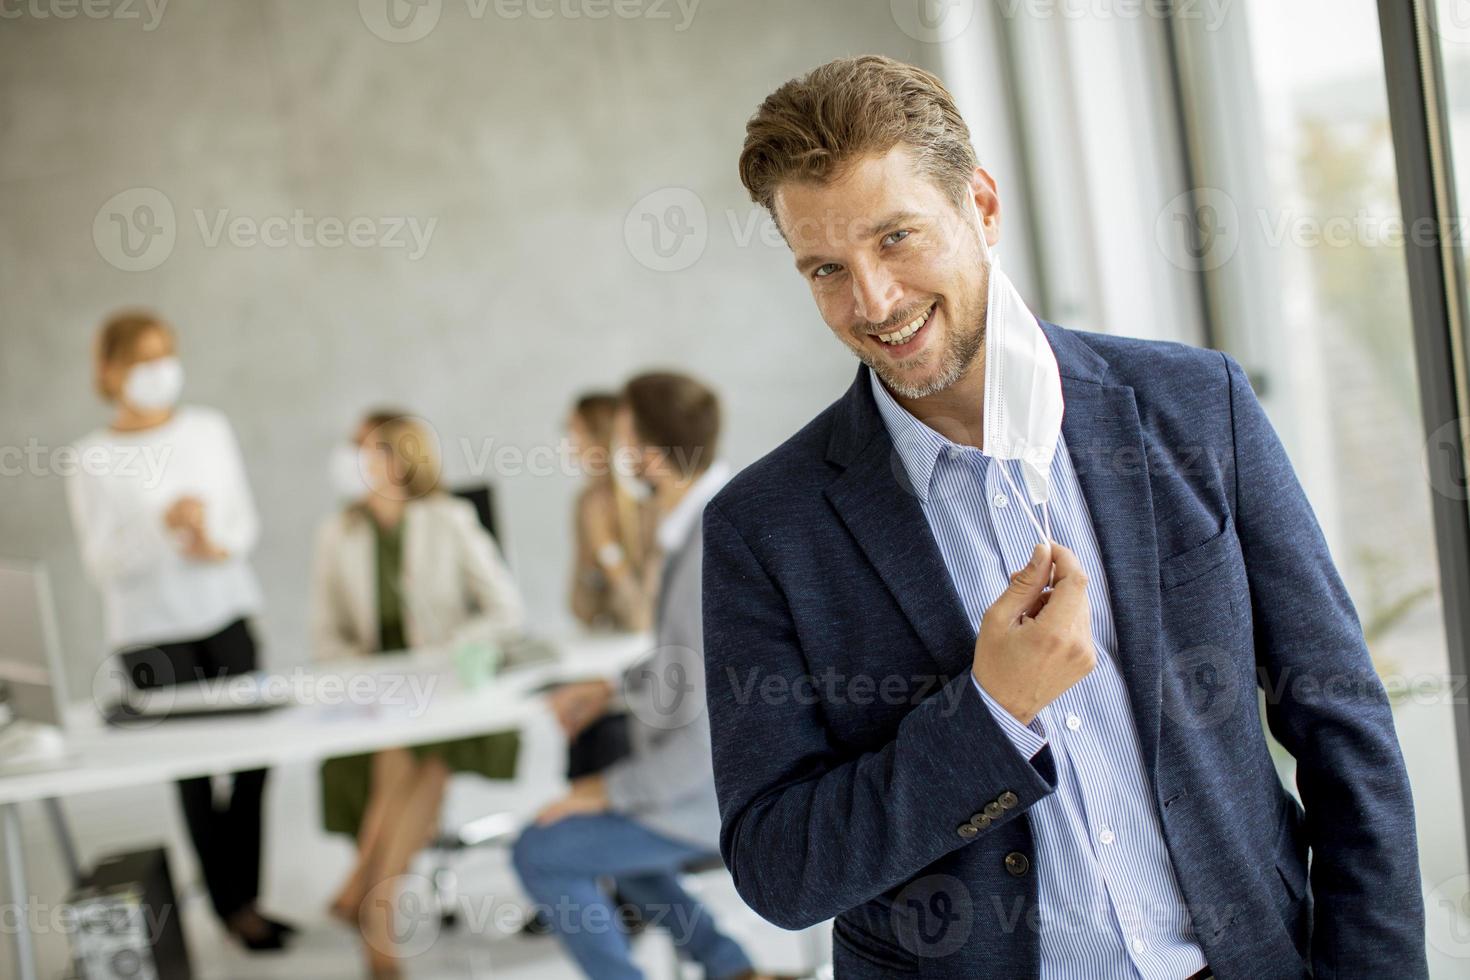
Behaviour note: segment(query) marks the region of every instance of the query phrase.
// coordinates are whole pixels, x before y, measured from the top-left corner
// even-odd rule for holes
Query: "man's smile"
[[[867,335],[867,341],[881,348],[890,359],[902,359],[920,350],[925,344],[937,305],[937,300],[903,325],[887,333]]]

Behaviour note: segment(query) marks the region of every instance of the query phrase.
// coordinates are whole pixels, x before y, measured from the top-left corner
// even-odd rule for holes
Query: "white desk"
[[[24,909],[28,894],[17,806],[23,802],[53,800],[70,795],[316,760],[516,728],[547,709],[531,692],[548,681],[614,675],[649,649],[650,639],[639,635],[579,635],[555,643],[559,656],[552,661],[504,671],[483,686],[468,691],[461,685],[451,656],[441,652],[363,659],[312,672],[311,679],[346,681],[362,675],[418,679],[428,696],[419,704],[405,685],[398,692],[400,703],[383,706],[309,703],[255,715],[170,721],[142,729],[107,727],[92,704],[78,706],[76,717],[68,719],[67,743],[72,756],[67,765],[0,776],[0,822],[11,900]],[[24,927],[15,933],[17,974],[22,980],[38,980],[32,938]],[[391,696],[385,683],[375,687]]]

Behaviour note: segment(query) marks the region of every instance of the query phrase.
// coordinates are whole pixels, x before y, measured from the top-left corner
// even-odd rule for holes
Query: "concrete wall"
[[[556,446],[569,399],[582,388],[610,385],[643,366],[679,366],[712,380],[729,402],[728,457],[740,465],[774,445],[844,389],[854,364],[824,328],[785,251],[744,196],[734,168],[746,117],[775,84],[829,57],[873,51],[931,64],[934,47],[901,30],[889,3],[624,0],[615,8],[590,0],[432,0],[402,32],[384,20],[382,3],[173,0],[162,8],[111,1],[75,10],[62,0],[26,0],[0,18],[0,445],[5,446],[0,553],[43,557],[53,569],[73,697],[85,697],[102,654],[99,606],[76,557],[53,451],[106,418],[89,389],[89,343],[100,317],[119,305],[158,308],[180,328],[188,399],[221,407],[237,425],[266,530],[255,560],[269,601],[261,620],[271,665],[302,662],[310,531],[332,505],[324,459],[363,408],[381,402],[408,405],[438,426],[452,477],[487,476],[499,485],[512,558],[539,627],[563,623],[572,476],[535,476],[494,462],[495,449]],[[367,245],[333,245],[352,218],[365,218]],[[648,221],[662,222],[663,253],[653,249]]]
[[[539,629],[563,627],[573,476],[524,474],[493,463],[496,448],[555,447],[570,397],[651,366],[683,367],[713,381],[728,402],[727,457],[743,465],[780,441],[845,389],[855,365],[822,324],[788,254],[744,196],[734,168],[746,117],[776,84],[830,57],[875,51],[934,65],[933,40],[884,0],[685,0],[427,0],[401,30],[386,21],[384,0],[153,0],[25,0],[0,7],[0,555],[44,558],[53,572],[72,698],[87,698],[103,651],[99,603],[76,558],[55,451],[107,418],[90,389],[89,345],[100,318],[121,305],[156,307],[180,328],[188,399],[222,408],[237,426],[266,531],[254,560],[268,598],[260,623],[273,667],[303,662],[310,532],[332,506],[325,457],[368,405],[405,404],[437,424],[452,479],[489,478],[499,486],[512,559]],[[68,802],[84,855],[168,836],[182,878],[194,875],[170,796],[153,787]],[[311,822],[312,771],[279,773],[266,872],[267,904],[308,916],[322,896],[302,897],[301,871],[327,846]],[[55,904],[65,890],[55,853],[28,807],[34,899]],[[61,968],[64,939],[43,935],[48,973]],[[364,244],[340,244],[352,218],[366,219]],[[427,248],[395,225],[415,221]]]

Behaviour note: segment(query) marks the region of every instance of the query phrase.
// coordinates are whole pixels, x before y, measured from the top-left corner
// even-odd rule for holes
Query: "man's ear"
[[[985,231],[987,244],[993,247],[1000,242],[1001,206],[997,182],[987,171],[977,165],[972,172],[970,179],[970,190]]]

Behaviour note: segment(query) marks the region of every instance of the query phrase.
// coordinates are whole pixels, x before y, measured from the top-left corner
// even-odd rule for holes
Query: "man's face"
[[[932,179],[918,171],[912,151],[901,145],[884,155],[860,159],[829,184],[792,182],[781,185],[775,196],[776,219],[793,251],[797,269],[807,281],[822,317],[832,330],[892,390],[904,397],[923,398],[946,389],[962,377],[984,345],[988,265],[971,208],[960,210]],[[978,170],[974,183],[989,242],[997,237],[999,206],[990,176]]]
[[[654,448],[645,446],[637,431],[632,412],[627,406],[621,406],[614,417],[613,436],[614,446],[625,447],[618,455],[620,459],[627,462],[629,466],[624,475],[641,480],[655,487],[664,473],[663,455]]]

